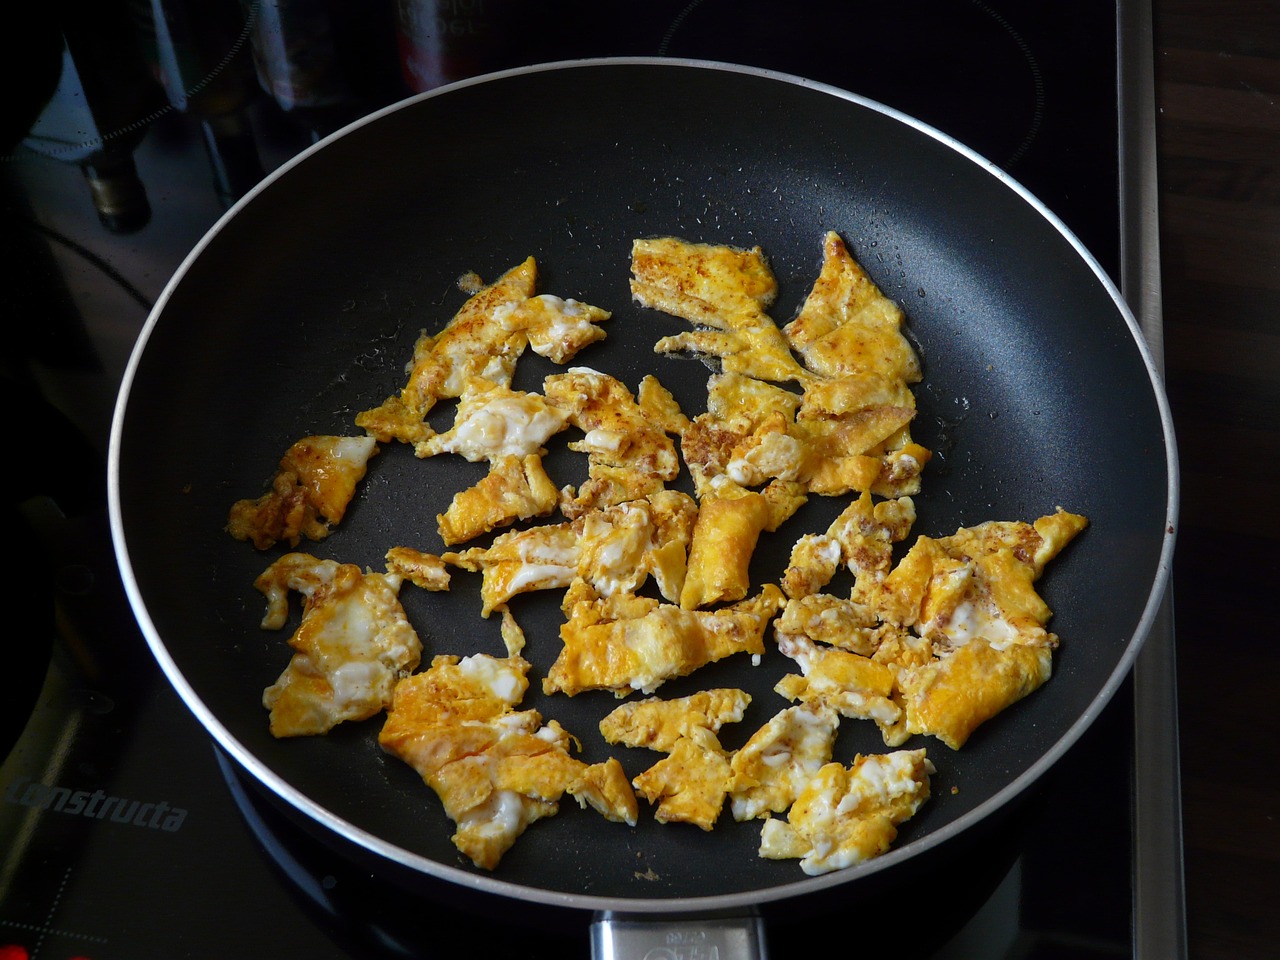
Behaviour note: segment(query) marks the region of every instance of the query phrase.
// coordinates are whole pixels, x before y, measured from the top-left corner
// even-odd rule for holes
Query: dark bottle
[[[512,57],[533,13],[533,6],[525,0],[396,0],[396,23],[401,65],[405,82],[412,90],[420,92],[457,80],[513,65]]]
[[[155,71],[172,107],[198,123],[211,167],[215,189],[224,206],[229,206],[262,179],[264,171],[248,112],[257,92],[249,56],[250,24],[245,21],[235,0],[132,0],[136,19],[141,27]]]
[[[407,93],[396,72],[396,44],[390,6],[359,0],[240,0],[247,17],[251,14],[253,59],[260,85],[292,122],[315,141],[364,114],[402,97]]]
[[[132,154],[164,104],[164,96],[147,69],[136,34],[123,2],[68,2],[58,3],[55,15],[63,46],[61,72],[55,89],[22,143],[28,148],[59,160],[75,163],[81,168],[100,221],[111,232],[126,233],[140,229],[150,220],[150,205]]]

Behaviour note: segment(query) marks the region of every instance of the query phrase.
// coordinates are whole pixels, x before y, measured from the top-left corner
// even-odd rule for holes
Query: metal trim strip
[[[1135,960],[1176,960],[1187,957],[1175,641],[1172,588],[1168,587],[1158,616],[1134,666],[1133,853],[1133,945]],[[1117,0],[1120,177],[1121,289],[1149,344],[1157,368],[1163,377],[1163,319],[1161,294],[1153,24],[1150,0]]]

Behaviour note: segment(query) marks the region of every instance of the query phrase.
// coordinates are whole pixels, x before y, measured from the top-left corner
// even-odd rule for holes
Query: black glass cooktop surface
[[[337,125],[428,86],[479,71],[585,56],[660,56],[730,61],[796,74],[853,91],[932,124],[1005,169],[1062,218],[1114,277],[1119,253],[1115,6],[933,0],[902,3],[662,0],[631,9],[579,0],[520,4],[478,0],[367,5],[299,2],[197,5],[158,0],[154,5],[100,4],[105,23],[32,16],[31,51],[47,55],[3,147],[4,239],[14,282],[4,292],[14,343],[2,371],[15,422],[37,424],[37,454],[19,480],[9,477],[5,504],[18,548],[6,584],[42,616],[30,630],[10,631],[0,778],[0,960],[235,956],[426,957],[477,949],[487,956],[586,956],[586,926],[551,927],[435,901],[284,816],[220,754],[156,668],[123,598],[110,546],[103,480],[111,405],[132,345],[164,283],[226,207],[258,178]],[[912,924],[900,956],[990,958],[1131,955],[1130,697],[1124,688],[1087,735],[1039,787],[1001,842],[973,851],[969,878],[878,903],[879,916]],[[771,956],[808,955],[819,931],[844,929],[851,918],[828,914],[769,926]]]

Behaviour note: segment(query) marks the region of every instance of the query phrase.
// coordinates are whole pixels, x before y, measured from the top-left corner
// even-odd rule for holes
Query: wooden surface
[[[1280,692],[1280,642],[1269,607],[1280,594],[1280,3],[1257,0],[1154,0],[1163,301],[1167,380],[1179,443],[1183,497],[1174,578],[1179,683],[1189,955],[1194,960],[1231,960],[1280,956]]]

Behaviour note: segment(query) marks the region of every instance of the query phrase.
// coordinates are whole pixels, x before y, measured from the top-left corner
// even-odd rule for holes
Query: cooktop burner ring
[[[1004,15],[982,0],[971,0],[966,4],[921,1],[910,5],[870,5],[850,16],[849,5],[835,0],[804,0],[782,15],[766,0],[692,0],[673,16],[659,44],[659,56],[723,59],[815,78],[886,103],[901,95],[901,86],[883,84],[881,76],[896,72],[895,85],[918,58],[955,59],[954,83],[940,94],[936,85],[905,102],[893,103],[905,112],[944,129],[953,112],[989,105],[995,118],[983,131],[1000,133],[988,142],[968,144],[1011,171],[1036,143],[1046,111],[1046,82],[1033,46]],[[989,72],[961,69],[963,51],[980,42],[988,53],[983,65]],[[854,35],[869,34],[883,42],[851,46],[847,57],[837,56],[836,44],[845,44],[846,30]],[[912,25],[923,17],[946,18],[947,28],[931,31],[927,40]],[[720,40],[729,21],[737,29],[731,44]],[[891,42],[904,35],[914,38],[919,46]],[[821,29],[833,21],[846,25],[840,32]],[[828,53],[812,53],[814,46]]]

